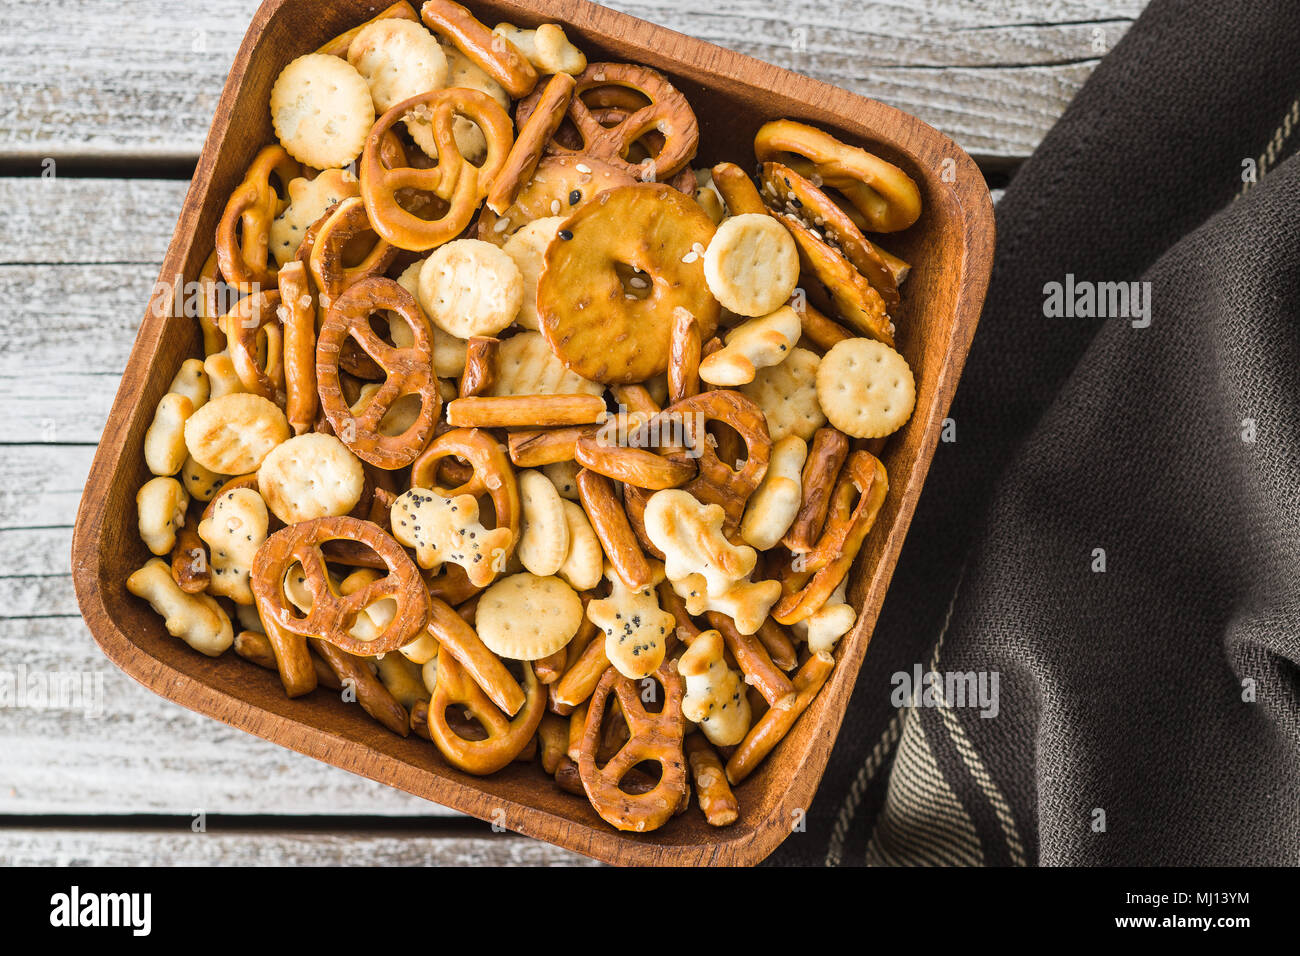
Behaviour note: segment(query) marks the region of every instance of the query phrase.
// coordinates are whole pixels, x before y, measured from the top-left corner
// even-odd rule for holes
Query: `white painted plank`
[[[95,449],[89,445],[19,445],[5,447],[0,455],[0,531],[41,527],[70,527],[74,522],[81,495]]]
[[[874,97],[914,113],[953,136],[973,155],[1020,158],[1030,153],[1106,49],[1115,43],[1147,0],[792,0],[742,0],[724,5],[700,4],[694,0],[612,0],[609,6]],[[8,154],[26,159],[35,173],[46,156],[185,158],[196,157],[236,49],[258,0],[215,0],[187,9],[182,23],[166,0],[52,0],[41,7],[41,29],[34,37],[22,5],[7,4],[0,15],[0,137]]]
[[[91,829],[87,828],[0,828],[0,865],[13,866],[551,866],[598,865],[595,861],[541,842],[506,833],[494,833],[487,827],[449,834],[413,829],[356,830],[285,829],[271,832],[255,829],[225,829],[225,823],[215,824],[205,832],[193,833],[188,822],[174,829],[152,828]]]

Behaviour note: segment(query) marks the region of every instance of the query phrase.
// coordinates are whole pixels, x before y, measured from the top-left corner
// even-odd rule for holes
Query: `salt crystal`
[[[694,262],[700,257],[696,251],[692,250],[685,255],[680,261],[686,265]]]
[[[592,172],[590,167],[583,163],[578,163],[574,168],[580,173],[588,174]]]
[[[496,222],[493,227],[493,231],[496,233],[502,233],[509,227],[510,221],[509,219],[503,217]]]

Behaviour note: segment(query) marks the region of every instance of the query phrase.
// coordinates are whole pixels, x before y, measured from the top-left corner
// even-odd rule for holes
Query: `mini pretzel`
[[[312,430],[318,408],[315,366],[316,339],[315,310],[305,265],[300,260],[292,260],[280,268],[277,278],[281,304],[279,312],[282,326],[284,387],[286,395],[286,417],[296,436]]]
[[[779,623],[769,616],[755,633],[776,666],[787,672],[793,669],[797,663],[797,652],[793,643]]]
[[[556,683],[552,694],[556,712],[562,715],[576,713],[575,709],[589,699],[603,676],[612,667],[606,653],[604,640],[597,638],[589,641],[583,649],[569,665],[560,681]],[[593,635],[598,633],[595,624],[584,617],[585,625],[589,626]]]
[[[272,177],[278,179],[281,191],[286,191],[290,181],[300,175],[300,167],[280,145],[269,145],[258,153],[228,201],[217,229],[216,254],[221,274],[227,282],[244,292],[255,291],[257,287],[272,287],[275,283],[275,271],[269,264],[270,226],[286,204],[272,184]]]
[[[319,638],[362,657],[393,651],[410,642],[426,625],[430,611],[429,597],[417,568],[403,549],[373,523],[346,516],[316,519],[290,526],[270,536],[258,551],[253,566],[253,589],[262,620],[273,619],[292,633]],[[367,544],[383,561],[388,574],[347,597],[339,595],[330,581],[321,548],[326,542],[341,539]],[[357,618],[368,606],[389,597],[397,604],[395,616],[386,629],[372,641],[363,641],[349,633]],[[303,568],[304,585],[312,595],[311,609],[303,618],[293,615],[285,590],[285,575],[295,561]]]
[[[458,393],[461,398],[477,396],[491,391],[496,378],[496,357],[500,343],[500,339],[484,336],[473,336],[467,340],[466,365],[458,387]]]
[[[921,210],[920,193],[914,181],[899,168],[860,148],[848,146],[822,130],[790,120],[777,120],[765,124],[755,136],[754,150],[759,162],[784,161],[792,153],[811,162],[805,169],[819,177],[825,184],[842,191],[867,220],[872,232],[895,232],[906,228],[918,220]]]
[[[772,443],[763,414],[754,402],[738,392],[722,389],[707,391],[675,403],[664,410],[659,418],[676,417],[688,436],[692,451],[698,454],[698,476],[683,487],[704,504],[720,504],[726,515],[725,529],[729,534],[738,527],[747,501],[762,481],[769,463]],[[711,420],[731,426],[745,444],[746,458],[739,470],[721,459],[708,440],[704,425]],[[653,419],[647,427],[652,427],[657,423]]]
[[[388,729],[402,737],[408,736],[410,732],[409,717],[406,708],[396,701],[384,684],[373,674],[360,657],[355,656],[328,642],[315,638],[309,638],[308,642],[313,650],[323,658],[337,676],[343,687],[351,689],[364,711]]]
[[[457,88],[429,91],[399,103],[380,117],[372,128],[361,157],[360,172],[362,198],[371,223],[377,233],[398,248],[416,251],[428,250],[452,240],[467,227],[489,187],[505,163],[512,140],[511,120],[491,97],[475,90]],[[437,148],[438,164],[430,169],[387,165],[381,153],[385,137],[393,125],[407,117],[428,114]],[[480,166],[473,166],[458,150],[453,129],[456,116],[466,116],[482,130],[487,140],[487,157]],[[400,206],[397,194],[402,189],[412,189],[436,196],[447,204],[447,211],[440,218],[425,219]]]
[[[700,387],[699,369],[702,357],[702,340],[698,320],[684,309],[674,312],[670,348],[670,357],[668,369],[669,393],[669,403],[675,403],[698,394]]]
[[[477,429],[454,429],[436,438],[412,465],[411,484],[412,488],[427,488],[446,497],[468,494],[478,497],[490,494],[495,514],[495,527],[508,527],[517,541],[521,508],[515,473],[503,448],[490,432]],[[460,458],[471,466],[472,474],[467,480],[453,487],[443,487],[438,480],[438,468],[446,459]]]
[[[795,697],[786,708],[770,708],[753,726],[729,759],[726,766],[727,779],[734,785],[743,781],[787,734],[798,718],[817,695],[833,669],[834,661],[829,656],[813,655],[803,665],[794,678]]]
[[[415,299],[393,280],[377,277],[365,279],[348,289],[331,307],[318,335],[317,356],[318,389],[322,408],[336,434],[360,459],[389,470],[403,467],[418,457],[431,436],[442,404],[432,364],[431,331]],[[387,374],[384,384],[365,406],[359,416],[354,416],[343,396],[338,361],[344,344],[352,338]],[[379,427],[398,399],[405,395],[419,395],[420,411],[414,422],[400,435],[385,435]],[[370,315],[385,310],[401,319],[410,332],[411,344],[401,349],[382,340],[370,326]]]
[[[799,554],[812,550],[822,530],[835,486],[835,480],[848,454],[849,444],[847,436],[832,427],[827,426],[817,430],[802,470],[802,491],[800,508],[782,542],[792,553]]]
[[[524,55],[503,36],[494,33],[477,19],[463,6],[451,0],[426,0],[421,9],[421,17],[426,26],[449,40],[467,57],[497,82],[516,100],[532,92],[538,80],[538,73]]]
[[[283,361],[282,331],[277,312],[281,300],[279,291],[263,290],[243,298],[217,322],[227,338],[229,353],[236,373],[245,390],[284,405],[285,379]]]
[[[546,690],[537,679],[529,662],[521,662],[525,702],[512,719],[503,714],[453,656],[439,656],[437,678],[428,707],[428,728],[434,743],[450,764],[467,773],[483,776],[498,771],[514,760],[532,739],[545,712]],[[487,733],[482,739],[470,739],[458,733],[448,722],[447,711],[452,706],[463,708]]]
[[[491,653],[465,618],[445,602],[433,598],[428,632],[437,639],[440,646],[447,654],[454,658],[494,704],[508,715],[516,715],[526,702],[526,695],[509,671],[497,656]]]
[[[350,287],[365,278],[382,274],[393,262],[400,250],[378,235],[363,260],[353,265],[345,264],[358,240],[375,233],[367,214],[366,208],[360,197],[354,196],[337,203],[315,230],[308,261],[312,276],[320,293],[322,306],[327,308]]]
[[[487,207],[499,214],[504,213],[514,202],[522,186],[532,179],[545,148],[563,120],[573,94],[576,81],[565,72],[553,75],[542,91],[536,106],[526,122],[521,125],[514,143],[486,198]]]
[[[558,395],[480,396],[456,399],[447,405],[447,422],[455,427],[484,428],[540,427],[581,425],[601,421],[606,414],[606,407],[602,397],[591,395]]]
[[[545,773],[552,776],[556,773],[561,760],[566,756],[568,737],[568,722],[559,715],[547,711],[543,716],[538,728],[537,737],[539,745],[539,756],[542,768]]]
[[[653,570],[642,551],[608,479],[585,468],[578,473],[578,483],[581,502],[607,556],[616,572],[629,588],[647,587],[653,580]]]
[[[882,463],[867,451],[857,451],[850,456],[834,488],[824,530],[816,545],[804,558],[805,571],[793,574],[782,582],[786,592],[770,613],[779,623],[787,625],[807,618],[823,606],[847,574],[875,521],[888,491],[888,478]]]
[[[685,738],[684,747],[695,785],[699,806],[710,826],[720,827],[729,825],[737,820],[739,815],[739,805],[726,779],[724,766],[714,750],[700,733],[691,733]]]
[[[652,490],[675,488],[695,477],[697,469],[694,463],[684,456],[666,457],[644,449],[617,446],[606,441],[601,432],[578,440],[575,447],[575,460],[583,467],[609,478],[635,487]]]
[[[673,816],[688,793],[683,744],[684,723],[681,710],[684,682],[670,662],[660,668],[654,675],[665,692],[662,710],[657,713],[648,713],[641,700],[639,683],[622,676],[612,668],[606,671],[592,697],[584,728],[578,765],[584,789],[597,813],[618,830],[644,832],[657,829]],[[601,739],[603,723],[611,694],[616,696],[631,737],[603,766],[597,767],[597,749]],[[628,772],[644,761],[658,763],[663,771],[656,787],[647,793],[632,795],[619,787]]]
[[[663,75],[648,67],[626,63],[591,63],[576,79],[574,94],[568,106],[568,116],[581,143],[572,149],[554,140],[548,146],[548,152],[555,155],[584,155],[596,158],[647,182],[663,181],[674,175],[694,157],[699,140],[699,127],[694,113],[686,99]],[[613,87],[635,91],[651,101],[643,107],[639,98],[631,98],[623,105],[636,107],[625,118],[611,126],[603,126],[593,112],[593,107],[617,105],[605,99],[589,105],[582,94]],[[663,142],[657,154],[644,165],[629,161],[628,155],[635,144],[651,133],[662,134]],[[526,100],[518,106],[518,116],[522,122],[530,116],[533,104]]]

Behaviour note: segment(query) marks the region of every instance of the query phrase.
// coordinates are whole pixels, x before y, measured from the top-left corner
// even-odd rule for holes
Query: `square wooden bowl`
[[[149,558],[136,530],[135,492],[148,478],[141,443],[159,399],[184,358],[202,354],[197,322],[173,315],[173,277],[195,278],[212,248],[214,231],[226,200],[259,147],[274,141],[268,106],[270,88],[284,64],[374,15],[374,0],[267,0],[257,12],[237,54],[92,467],[77,521],[72,558],[77,596],[89,627],[107,656],[131,676],[170,700],[281,745],[483,819],[503,811],[506,827],[602,860],[630,864],[753,864],[765,858],[788,834],[793,811],[809,806],[835,740],[974,333],[990,274],[994,240],[992,206],[981,172],[949,138],[898,110],[582,0],[477,0],[471,7],[489,25],[505,20],[525,26],[558,21],[590,58],[645,63],[667,74],[689,99],[702,126],[697,166],[726,160],[751,164],[753,135],[763,122],[781,117],[808,121],[902,166],[920,185],[925,211],[911,230],[889,237],[887,247],[913,264],[896,317],[900,349],[916,371],[918,396],[914,416],[882,454],[891,482],[889,497],[851,575],[850,600],[860,611],[856,628],[838,644],[839,663],[820,695],[762,767],[738,788],[742,817],[729,828],[713,829],[695,809],[648,835],[619,834],[600,820],[586,801],[562,792],[533,764],[515,764],[490,778],[471,777],[447,766],[433,745],[414,736],[402,740],[332,693],[287,700],[277,676],[229,653],[213,661],[168,635],[156,613],[125,590],[125,578]]]

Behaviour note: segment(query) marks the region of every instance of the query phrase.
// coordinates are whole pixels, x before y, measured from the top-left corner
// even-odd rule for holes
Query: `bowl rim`
[[[653,40],[672,37],[673,60],[717,80],[749,88],[776,89],[793,99],[870,117],[893,146],[917,162],[953,160],[955,175],[941,185],[951,191],[963,230],[949,351],[941,364],[929,419],[910,474],[890,478],[904,493],[877,566],[865,574],[867,593],[855,632],[868,631],[853,653],[841,653],[832,681],[839,677],[839,702],[825,711],[819,731],[825,746],[808,746],[789,774],[790,784],[767,817],[729,835],[724,828],[708,845],[673,845],[642,842],[644,838],[567,820],[544,809],[494,796],[494,806],[514,805],[520,812],[510,818],[513,830],[606,862],[669,865],[738,865],[760,863],[790,834],[789,814],[810,806],[839,729],[939,438],[937,424],[949,407],[977,325],[991,273],[995,231],[991,199],[979,167],[955,142],[912,115],[854,93],[585,0],[532,0],[526,9],[535,18],[550,19],[626,43],[648,47]],[[72,541],[72,572],[78,603],[94,640],[115,665],[159,696],[279,745],[477,817],[491,819],[481,802],[486,792],[448,776],[428,773],[429,786],[419,790],[392,780],[392,758],[355,741],[317,727],[282,735],[284,718],[179,671],[142,649],[113,619],[98,585],[104,513],[83,491]],[[264,0],[254,15],[236,53],[158,276],[163,280],[182,272],[213,177],[219,149],[230,130],[237,96],[264,30],[281,9],[302,0]],[[105,486],[114,479],[124,456],[138,395],[131,379],[147,374],[161,350],[161,330],[168,317],[166,281],[157,282],[150,298],[90,469],[85,489]]]

